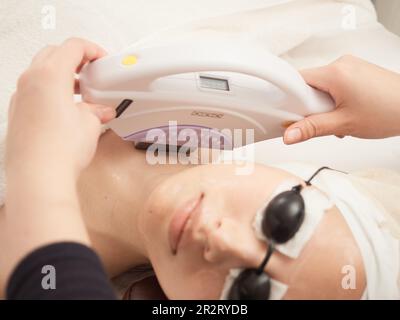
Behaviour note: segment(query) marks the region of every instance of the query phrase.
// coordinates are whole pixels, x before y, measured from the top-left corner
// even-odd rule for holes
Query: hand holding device
[[[60,46],[49,46],[39,52],[28,69],[19,79],[16,92],[11,100],[6,145],[6,160],[5,167],[7,184],[5,200],[5,214],[1,215],[3,226],[1,234],[1,241],[10,245],[4,255],[4,259],[0,259],[0,291],[15,265],[26,255],[39,247],[56,242],[72,241],[89,245],[90,241],[81,216],[76,187],[77,178],[80,172],[91,160],[94,154],[100,132],[100,123],[108,120],[114,116],[114,109],[105,106],[85,103],[75,103],[73,99],[75,72],[79,72],[81,65],[105,55],[105,51],[94,44],[81,39],[69,39]]]
[[[392,72],[353,56],[345,56],[329,65],[318,68],[303,70],[301,73],[308,84],[330,94],[335,101],[336,107],[334,111],[323,114],[312,115],[291,125],[285,132],[284,141],[288,144],[295,143],[319,136],[331,135],[344,136],[348,135],[361,138],[383,138],[400,135],[400,74]]]
[[[6,158],[6,170],[8,174],[29,167],[34,171],[40,167],[44,169],[57,168],[59,174],[67,171],[67,173],[76,176],[82,168],[88,165],[95,151],[100,131],[100,124],[111,119],[114,114],[112,109],[104,105],[84,103],[75,103],[73,99],[74,90],[79,90],[75,83],[75,73],[79,71],[84,64],[105,55],[105,51],[93,43],[80,39],[69,39],[60,46],[49,46],[41,50],[34,58],[30,66],[19,79],[16,92],[11,101],[9,113]]]

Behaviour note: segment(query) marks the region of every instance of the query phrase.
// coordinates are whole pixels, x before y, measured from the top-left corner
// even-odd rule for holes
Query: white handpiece
[[[287,124],[310,114],[331,111],[334,106],[332,99],[327,95],[308,86],[298,72],[283,60],[273,55],[257,43],[237,43],[221,40],[182,42],[165,46],[141,48],[131,48],[120,54],[102,58],[84,67],[80,76],[81,92],[85,101],[118,106],[123,101],[124,112],[108,124],[116,133],[126,140],[144,141],[144,135],[149,129],[158,128],[166,129],[170,121],[176,121],[178,130],[189,127],[197,129],[204,128],[226,129],[224,133],[238,129],[254,129],[254,140],[258,141],[280,136]],[[225,147],[235,147],[247,143],[243,141],[232,141],[225,141]]]

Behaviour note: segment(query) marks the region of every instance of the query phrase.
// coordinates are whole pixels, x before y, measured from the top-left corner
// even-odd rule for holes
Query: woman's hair
[[[125,300],[137,300],[144,299],[148,300],[153,299],[157,299],[162,300],[167,298],[164,293],[158,282],[157,278],[151,265],[149,264],[142,264],[144,265],[139,265],[113,278],[112,281],[113,286],[119,298]]]

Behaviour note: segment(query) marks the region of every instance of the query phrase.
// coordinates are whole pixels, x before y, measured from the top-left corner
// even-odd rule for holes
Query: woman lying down
[[[273,299],[400,299],[399,264],[399,211],[396,217],[392,212],[394,207],[379,194],[383,189],[395,200],[400,187],[400,178],[392,175],[389,182],[381,173],[374,179],[327,169],[296,164],[273,167],[257,164],[250,175],[236,175],[235,164],[215,164],[195,166],[181,165],[148,165],[144,151],[136,150],[131,143],[123,141],[109,130],[101,137],[96,157],[79,180],[79,194],[85,219],[94,248],[100,256],[110,276],[121,288],[121,283],[128,284],[122,294],[127,298],[162,298],[164,293],[168,299],[223,299],[246,298]],[[139,270],[143,270],[142,280],[136,283],[128,277]],[[153,269],[158,283],[145,272],[144,264]]]

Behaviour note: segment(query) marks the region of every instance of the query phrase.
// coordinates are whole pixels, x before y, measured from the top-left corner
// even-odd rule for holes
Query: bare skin
[[[185,165],[149,165],[146,161],[144,152],[134,149],[131,143],[124,142],[110,131],[102,136],[94,159],[90,166],[84,170],[78,182],[78,194],[84,219],[92,246],[99,255],[111,278],[139,264],[152,263],[163,289],[169,298],[218,298],[227,272],[231,267],[255,266],[263,259],[267,245],[257,239],[251,226],[256,211],[279,183],[294,176],[282,171],[264,166],[256,167],[253,175],[241,178],[235,175],[231,165],[208,165],[192,167]],[[266,269],[273,278],[290,285],[285,298],[290,299],[326,298],[333,299],[357,299],[361,296],[366,283],[361,256],[349,229],[340,213],[334,206],[326,215],[298,259],[293,260],[276,251]],[[166,230],[177,205],[198,192],[199,188],[205,193],[204,212],[188,228],[186,241],[175,256],[170,250]],[[359,282],[356,290],[345,290],[341,289],[342,265],[351,264],[356,267]],[[188,294],[187,285],[200,289]],[[217,218],[223,226],[214,229],[215,222]],[[178,269],[181,275],[181,282],[174,276]],[[213,283],[205,288],[199,288],[207,282]],[[234,213],[231,208],[243,208]],[[208,243],[207,251],[204,242],[206,238]]]
[[[74,241],[93,247],[100,255],[110,275],[116,275],[142,262],[151,262],[162,288],[169,298],[218,298],[228,269],[235,267],[254,267],[264,257],[266,244],[256,239],[251,224],[253,217],[281,181],[296,178],[285,171],[258,165],[252,174],[237,177],[234,165],[212,165],[192,167],[176,165],[150,166],[146,163],[144,154],[134,150],[130,144],[119,141],[115,135],[108,133],[101,138],[96,152],[101,122],[106,122],[114,116],[114,111],[105,106],[75,103],[72,98],[74,91],[74,75],[84,63],[102,57],[105,53],[100,47],[81,39],[71,39],[59,46],[47,47],[34,58],[32,64],[19,80],[17,91],[11,102],[7,140],[6,161],[7,190],[6,203],[0,214],[0,241],[1,245],[0,274],[1,293],[13,268],[27,254],[38,247],[59,241]],[[331,93],[337,104],[337,109],[326,116],[315,115],[289,127],[284,139],[286,143],[293,143],[317,136],[331,134],[376,138],[399,135],[398,75],[351,57],[347,57],[325,68],[303,72],[304,79],[311,85]],[[285,298],[318,298],[359,299],[365,287],[365,275],[359,250],[349,229],[337,208],[333,207],[327,213],[298,259],[292,260],[278,253],[274,254],[265,271],[290,286]],[[174,216],[186,202],[203,194],[195,215],[189,219],[178,253],[171,249],[168,239],[168,227]],[[348,263],[356,268],[358,283],[356,290],[341,289],[342,267]],[[300,137],[288,133],[297,127],[300,131]]]
[[[292,125],[285,131],[284,142],[290,144],[296,143],[320,136],[335,135],[339,137],[350,136],[371,139],[383,138],[400,135],[400,74],[385,69],[356,57],[347,55],[326,66],[301,71],[302,76],[309,85],[330,94],[334,100],[336,108],[332,112],[312,115]]]

